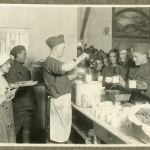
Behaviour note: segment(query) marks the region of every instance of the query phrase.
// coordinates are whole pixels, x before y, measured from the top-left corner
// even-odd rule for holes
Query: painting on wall
[[[143,39],[149,39],[150,37],[150,12],[148,7],[142,7],[144,8],[138,7],[131,8],[115,7],[117,8],[113,8],[112,25],[112,34],[113,38],[131,38],[138,39],[136,38]]]

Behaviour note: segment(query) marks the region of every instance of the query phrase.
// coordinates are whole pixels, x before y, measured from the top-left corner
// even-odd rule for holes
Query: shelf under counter
[[[94,131],[95,135],[108,144],[145,144],[140,141],[140,140],[135,137],[133,132],[132,127],[126,127],[114,128],[112,127],[107,123],[106,122],[94,117],[92,114],[92,108],[86,108],[80,107],[76,105],[72,102],[72,107],[79,111],[81,113],[86,117],[87,117],[93,121],[94,129]],[[126,104],[127,106],[131,104]]]
[[[87,133],[88,133],[88,130],[80,127],[75,123],[73,121],[72,126],[76,131],[85,141],[89,139],[89,137]]]

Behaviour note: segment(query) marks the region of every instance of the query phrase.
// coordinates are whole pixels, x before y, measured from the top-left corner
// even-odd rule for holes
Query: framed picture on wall
[[[150,37],[150,8],[148,7],[135,7],[131,8],[123,7],[114,7],[116,8],[112,8],[112,28],[112,37],[115,38],[121,38],[142,39],[149,39]]]

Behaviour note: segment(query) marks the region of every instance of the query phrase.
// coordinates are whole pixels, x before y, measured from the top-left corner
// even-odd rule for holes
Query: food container
[[[90,82],[76,83],[75,88],[75,103],[77,106],[86,107],[91,107],[93,105],[98,105],[101,100],[102,92],[104,88],[103,89],[102,84],[103,83],[94,81],[92,82],[93,81]]]
[[[111,98],[114,102],[117,101],[129,101],[131,94],[126,93],[125,91],[121,91],[121,92],[118,90],[107,90],[108,95],[109,93],[110,100]]]
[[[33,81],[38,81],[40,83],[44,83],[43,72],[42,61],[41,64],[39,64],[31,63],[30,65],[31,77]]]
[[[132,128],[135,136],[140,140],[145,143],[150,143],[150,137],[147,135],[145,133],[142,129],[142,126],[139,126],[134,123],[132,123]]]

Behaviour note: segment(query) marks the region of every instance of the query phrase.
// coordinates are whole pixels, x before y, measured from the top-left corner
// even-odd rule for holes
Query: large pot
[[[75,88],[75,104],[82,107],[91,107],[93,105],[98,105],[101,100],[102,92],[104,88],[102,87],[102,83],[97,81],[92,81],[90,82],[76,83]]]

